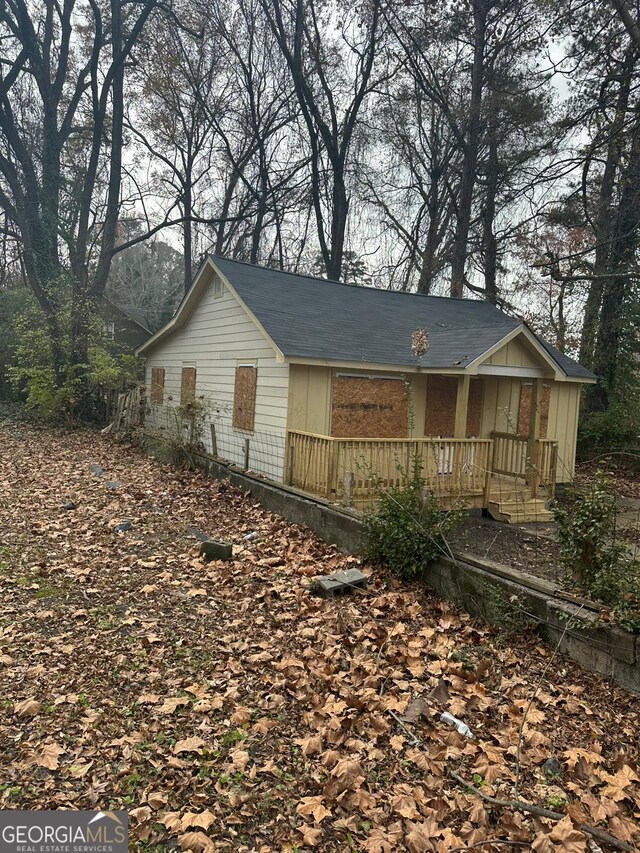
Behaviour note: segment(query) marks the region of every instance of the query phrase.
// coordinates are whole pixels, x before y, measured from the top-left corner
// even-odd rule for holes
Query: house
[[[484,301],[462,300],[360,287],[251,265],[219,257],[207,257],[173,318],[136,351],[144,357],[152,411],[149,422],[168,430],[187,412],[184,406],[197,400],[207,417],[201,439],[207,450],[270,478],[335,501],[364,506],[375,495],[375,482],[397,483],[400,471],[418,453],[430,488],[439,494],[444,505],[460,495],[470,506],[483,507],[502,520],[545,519],[544,501],[556,484],[573,478],[581,386],[595,381],[593,374],[534,334],[527,325]],[[415,355],[411,346],[424,328],[428,345]]]
[[[99,302],[98,311],[102,324],[102,333],[104,345],[115,355],[128,354],[133,355],[137,347],[141,346],[152,334],[146,324],[143,313],[135,307],[123,308],[104,295]]]

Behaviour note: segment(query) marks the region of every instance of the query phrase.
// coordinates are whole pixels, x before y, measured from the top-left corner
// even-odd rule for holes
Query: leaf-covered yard
[[[629,850],[640,840],[639,699],[557,657],[531,639],[504,644],[491,630],[417,586],[398,585],[367,565],[369,590],[328,602],[308,594],[309,578],[356,562],[269,513],[229,485],[166,466],[88,432],[53,432],[6,419],[0,426],[0,582],[1,808],[128,808],[131,850],[273,851],[424,851],[532,849],[541,853],[612,850],[610,842],[579,829],[582,824],[610,832]],[[235,558],[229,563],[202,563],[193,529],[234,542]],[[492,803],[463,787],[454,774],[500,801],[519,800],[565,816],[560,820]],[[438,718],[444,709],[466,721],[475,736],[469,740]]]

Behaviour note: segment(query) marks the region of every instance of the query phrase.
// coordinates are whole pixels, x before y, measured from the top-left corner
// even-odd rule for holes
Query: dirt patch
[[[558,549],[555,541],[553,525],[511,525],[470,514],[448,538],[453,551],[466,551],[480,557],[492,560],[555,582],[560,582],[564,573],[558,562]]]

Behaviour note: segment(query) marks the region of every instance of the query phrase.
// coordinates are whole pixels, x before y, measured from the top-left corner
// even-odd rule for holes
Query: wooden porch
[[[549,520],[544,500],[552,495],[555,485],[557,462],[557,443],[552,439],[534,439],[509,433],[493,432],[489,439],[433,438],[373,439],[334,437],[289,429],[287,436],[284,479],[287,484],[343,505],[363,509],[374,504],[379,490],[401,484],[403,472],[410,471],[414,458],[420,459],[427,488],[438,496],[444,508],[461,499],[469,508],[484,508],[500,520],[521,522]]]

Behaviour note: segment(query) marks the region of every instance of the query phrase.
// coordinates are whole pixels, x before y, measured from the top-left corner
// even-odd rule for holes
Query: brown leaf
[[[250,721],[253,712],[250,708],[244,707],[240,707],[230,716],[230,721],[233,725],[238,726],[242,725]]]
[[[36,754],[33,761],[37,766],[41,766],[51,770],[57,769],[59,765],[58,760],[59,756],[63,754],[65,750],[55,744],[45,744]]]
[[[20,718],[31,718],[35,716],[40,712],[41,704],[37,701],[33,699],[28,699],[14,704],[14,713]]]
[[[173,748],[173,753],[177,755],[184,752],[192,752],[201,753],[205,743],[201,738],[194,736],[195,737],[190,737],[176,743]]]
[[[437,685],[431,692],[430,696],[441,705],[446,705],[449,699],[449,692],[447,684],[444,679],[440,677]]]
[[[404,794],[397,794],[391,797],[391,809],[401,816],[408,819],[415,820],[419,815],[416,802],[414,797],[406,793]]]
[[[249,753],[247,751],[240,749],[236,749],[231,754],[232,764],[233,768],[242,772],[244,771],[250,759]]]
[[[308,847],[314,847],[321,842],[323,834],[322,828],[313,828],[305,824],[298,828],[302,836],[302,845]]]
[[[193,706],[193,710],[198,713],[205,713],[212,710],[218,710],[222,708],[224,703],[222,697],[215,697],[211,698],[204,698],[196,702]]]
[[[183,815],[181,819],[181,826],[184,831],[190,827],[197,827],[206,830],[217,820],[211,811],[206,810],[200,813],[188,812]]]
[[[185,697],[171,697],[165,699],[158,712],[162,714],[170,714],[175,712],[177,708],[185,706],[189,704],[189,699]]]
[[[182,833],[178,838],[178,842],[182,850],[193,851],[196,853],[215,853],[215,845],[205,833],[200,831]]]
[[[148,806],[143,806],[135,809],[129,810],[128,814],[137,824],[141,824],[149,820],[152,814],[151,808]]]
[[[313,735],[306,738],[300,738],[295,740],[296,744],[300,746],[302,754],[306,757],[321,753],[323,746],[323,740],[321,735]]]
[[[407,826],[408,831],[405,836],[405,841],[410,853],[426,853],[435,849],[432,842],[433,836],[433,825],[430,823],[414,823]]]
[[[160,792],[152,792],[147,795],[147,802],[152,809],[157,810],[163,808],[167,803],[167,797],[164,793]]]
[[[68,768],[68,770],[71,776],[78,779],[83,778],[88,772],[93,765],[93,762],[91,762],[81,765],[74,765]]]
[[[296,808],[297,813],[305,817],[313,817],[316,824],[319,824],[325,818],[331,816],[332,812],[323,805],[321,796],[311,796],[302,798]]]
[[[400,717],[401,720],[405,722],[414,722],[422,716],[429,718],[429,708],[425,699],[421,697],[417,697],[408,704],[404,713]]]
[[[344,758],[338,761],[330,774],[337,778],[347,787],[355,787],[356,781],[365,777],[360,764],[356,759]]]
[[[160,822],[170,830],[170,831],[175,832],[181,831],[182,827],[181,815],[177,812],[167,812],[160,818]]]
[[[570,817],[568,815],[556,824],[549,835],[549,839],[554,842],[557,853],[583,853],[586,849],[587,838],[583,833],[575,829]]]

